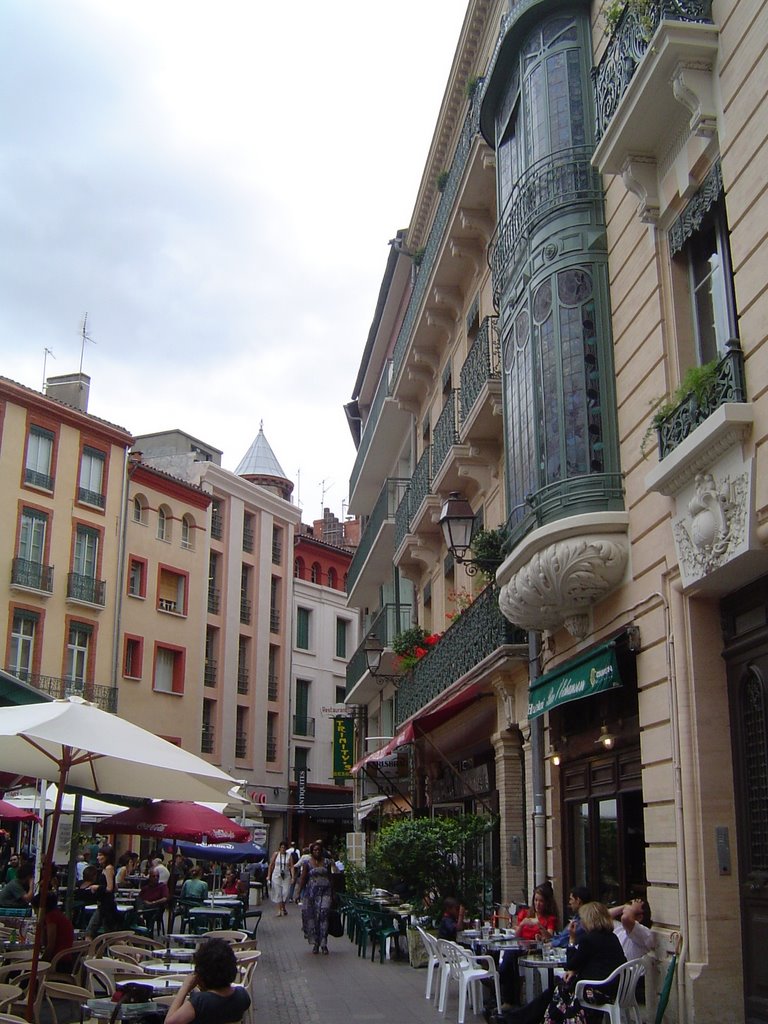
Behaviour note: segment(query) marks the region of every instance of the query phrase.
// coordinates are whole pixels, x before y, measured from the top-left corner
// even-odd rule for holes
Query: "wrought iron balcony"
[[[398,725],[419,710],[499,648],[506,645],[527,645],[527,633],[514,627],[501,613],[498,603],[499,592],[493,583],[484,589],[469,607],[456,618],[437,643],[404,677],[397,694],[397,717]]]
[[[349,567],[347,578],[347,593],[351,593],[374,546],[383,524],[388,521],[394,521],[397,508],[408,486],[407,479],[389,478],[385,483],[367,520],[358,545]]]
[[[53,567],[26,559],[14,558],[12,562],[11,584],[49,593],[53,591]]]
[[[429,495],[432,479],[432,445],[426,447],[416,466],[412,477],[405,494],[397,509],[395,517],[395,551],[410,531],[414,517],[425,499]]]
[[[105,495],[101,493],[92,491],[78,486],[78,501],[83,503],[103,509],[105,506]]]
[[[276,672],[269,672],[268,677],[268,700],[275,701],[278,699],[279,694],[278,677]]]
[[[239,668],[237,675],[237,693],[241,695],[247,695],[249,692],[249,673],[247,669]]]
[[[459,437],[460,415],[459,411],[460,389],[451,389],[447,397],[446,404],[441,412],[433,432],[432,455],[431,469],[433,477],[438,475],[450,452],[451,448],[459,443]]]
[[[412,624],[412,609],[410,604],[397,605],[392,603],[384,605],[372,621],[365,636],[372,634],[378,638],[385,648],[390,647],[394,637],[408,629]],[[363,641],[349,660],[346,670],[346,697],[367,671],[367,664]]]
[[[250,624],[251,620],[251,602],[246,596],[241,596],[240,607],[240,622],[244,624]]]
[[[282,543],[278,541],[273,541],[272,546],[272,563],[276,565],[280,565],[282,561]]]
[[[237,734],[235,740],[235,756],[241,759],[247,757],[247,736],[244,734]]]
[[[572,147],[549,155],[527,168],[515,184],[500,217],[496,232],[491,242],[489,258],[492,273],[494,300],[498,308],[505,285],[514,265],[525,250],[530,231],[540,220],[554,211],[561,212],[573,204],[601,200],[603,195],[600,175],[591,165],[592,147]]]
[[[210,754],[214,752],[214,747],[215,733],[212,725],[205,724],[202,726],[201,741],[201,752]]]
[[[386,362],[362,431],[360,442],[350,477],[349,494],[353,493],[374,436],[385,400],[392,395],[392,359],[386,361]]]
[[[215,539],[221,539],[223,534],[223,518],[221,513],[219,510],[213,509],[211,516],[211,536]]]
[[[9,667],[9,671],[23,681],[55,699],[62,699],[72,696],[79,696],[95,704],[102,710],[114,713],[117,709],[117,691],[115,687],[101,685],[86,681],[53,677],[16,669]]]
[[[209,585],[208,592],[207,609],[209,613],[218,614],[220,610],[220,589]]]
[[[24,477],[25,483],[35,487],[49,491],[54,491],[54,476],[42,473],[26,467]]]
[[[270,631],[277,634],[280,630],[280,612],[277,608],[270,611]]]
[[[293,715],[293,734],[298,736],[307,737],[315,737],[315,719],[311,717],[299,715]]]
[[[596,142],[601,139],[627,90],[638,66],[648,50],[651,38],[662,20],[712,24],[711,12],[712,0],[650,0],[639,12],[636,5],[627,4],[620,16],[614,31],[598,65],[592,71],[595,101]]]
[[[440,639],[403,679],[397,692],[397,725],[414,715],[445,689],[469,672],[485,658],[499,648],[509,644],[527,644],[527,634],[522,630],[516,629],[504,616],[499,608],[499,589],[490,583],[445,631]]]
[[[493,318],[487,317],[483,321],[477,336],[462,367],[460,376],[461,422],[465,421],[474,407],[482,391],[483,387],[488,381],[500,379],[500,348],[498,336],[491,326]]]
[[[68,573],[67,598],[85,603],[104,606],[106,581],[98,580],[92,577],[76,573]]]
[[[747,402],[743,354],[738,340],[732,339],[726,344],[726,354],[718,364],[711,384],[698,396],[693,392],[688,393],[679,405],[664,418],[657,427],[659,458],[663,459],[669,454],[719,407],[727,402],[742,403]]]
[[[273,739],[267,739],[266,746],[266,762],[275,762],[277,759],[277,742]]]
[[[217,682],[217,662],[213,659],[207,659],[204,668],[204,685],[211,687],[215,686]]]
[[[254,544],[254,532],[252,528],[248,526],[244,526],[243,528],[242,547],[244,551],[249,553],[253,552]]]
[[[408,487],[399,504],[395,516],[395,550],[398,549],[408,533],[410,525],[410,487]]]
[[[549,485],[528,496],[526,505],[515,510],[507,520],[505,549],[509,553],[529,533],[541,526],[569,517],[597,512],[624,511],[624,484],[622,473],[596,473],[566,479]]]
[[[474,93],[448,173],[448,178],[440,198],[438,207],[424,251],[406,313],[393,352],[393,380],[397,381],[403,366],[419,311],[430,281],[449,221],[454,210],[473,143],[479,133],[481,88],[477,88]]]

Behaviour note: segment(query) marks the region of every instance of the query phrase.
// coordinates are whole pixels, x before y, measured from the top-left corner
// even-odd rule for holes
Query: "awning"
[[[563,704],[622,686],[615,651],[616,641],[611,641],[590,651],[539,677],[530,688],[529,697],[528,718],[533,719]]]
[[[380,794],[362,800],[358,806],[357,811],[358,820],[362,821],[374,810],[382,803],[390,799],[388,795],[384,794]]]
[[[383,746],[367,755],[356,763],[351,770],[354,775],[370,763],[376,763],[385,760],[398,748],[414,741],[418,736],[431,731],[451,718],[466,706],[485,695],[482,682],[475,682],[468,685],[461,682],[448,688],[403,723],[398,733]]]

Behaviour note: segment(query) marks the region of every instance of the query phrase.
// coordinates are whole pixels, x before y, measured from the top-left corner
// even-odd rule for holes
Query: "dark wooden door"
[[[734,767],[739,859],[738,863],[744,970],[745,1018],[750,1024],[765,1024],[768,1020],[768,972],[764,953],[768,947],[768,629],[764,589],[749,589],[757,600],[750,609],[740,602],[724,611],[734,610],[734,614],[724,616],[727,668]]]

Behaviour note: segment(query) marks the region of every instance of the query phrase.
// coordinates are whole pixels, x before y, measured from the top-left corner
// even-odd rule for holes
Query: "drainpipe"
[[[141,461],[141,453],[129,453],[126,449],[122,478],[122,489],[120,515],[118,526],[118,555],[115,612],[113,630],[113,649],[111,686],[113,687],[115,696],[115,712],[117,712],[118,682],[122,660],[120,638],[122,622],[123,594],[125,575],[125,561],[126,553],[129,489],[129,481],[130,475],[135,466]]]
[[[531,773],[533,797],[534,861],[534,886],[543,883],[547,878],[546,861],[546,816],[544,754],[544,727],[543,716],[539,715],[530,722],[531,732],[530,736],[532,767]],[[529,662],[529,688],[533,687],[540,674],[541,633],[531,630],[528,634]]]

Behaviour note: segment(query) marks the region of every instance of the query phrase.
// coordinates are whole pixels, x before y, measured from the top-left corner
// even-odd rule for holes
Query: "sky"
[[[91,377],[89,411],[137,434],[180,428],[223,451],[222,465],[234,471],[261,425],[308,521],[321,517],[323,505],[343,516],[355,450],[342,408],[352,392],[388,255],[387,241],[409,223],[468,0],[338,0],[268,3],[262,0],[0,0],[0,374],[40,391],[45,376],[82,370]],[[81,341],[85,312],[89,341]]]

